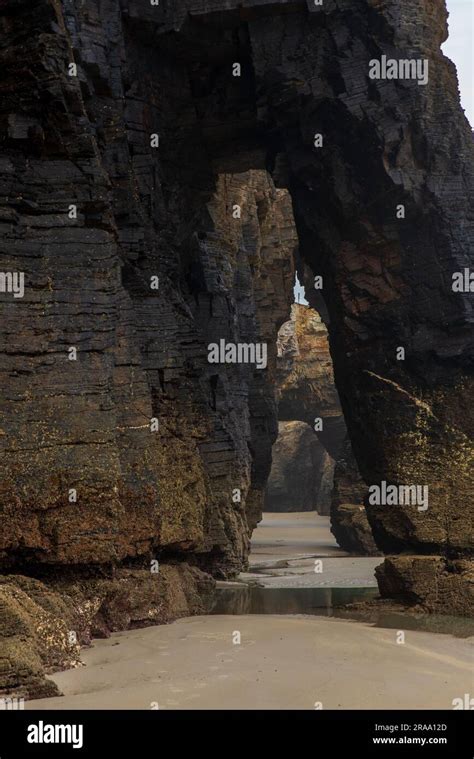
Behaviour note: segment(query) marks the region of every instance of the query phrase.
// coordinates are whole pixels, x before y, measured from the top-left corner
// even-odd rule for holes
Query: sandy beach
[[[95,642],[92,648],[83,652],[84,667],[56,674],[53,678],[66,696],[27,702],[28,709],[149,709],[157,706],[161,709],[313,709],[320,701],[324,709],[452,709],[452,699],[472,691],[473,639],[462,640],[446,635],[407,631],[405,644],[396,644],[397,631],[372,627],[362,623],[328,618],[295,616],[253,615],[249,616],[212,616],[187,618],[165,626],[114,634],[110,639]],[[237,630],[242,638],[240,644],[233,644]]]
[[[382,557],[362,557],[349,555],[338,546],[330,530],[329,517],[320,515],[315,512],[292,512],[290,513],[265,513],[262,520],[252,535],[252,548],[249,560],[249,572],[240,574],[240,579],[244,581],[256,580],[264,587],[294,588],[299,587],[337,587],[341,588],[362,587],[377,587],[374,571],[376,566],[382,562]],[[315,572],[315,559],[321,560],[320,571]]]
[[[397,630],[372,626],[368,623],[302,614],[288,614],[291,598],[303,592],[331,592],[331,588],[354,587],[369,589],[376,585],[373,571],[380,558],[351,557],[338,548],[329,530],[329,519],[313,513],[266,514],[252,537],[251,570],[241,575],[237,586],[257,582],[265,590],[285,589],[285,614],[223,614],[185,618],[168,625],[118,633],[106,640],[97,640],[81,653],[83,666],[51,676],[65,696],[27,702],[28,709],[314,709],[319,702],[326,709],[451,709],[453,699],[473,691],[474,638],[461,639],[448,635],[406,630],[404,644],[397,643]],[[324,572],[314,573],[314,557],[323,557]]]

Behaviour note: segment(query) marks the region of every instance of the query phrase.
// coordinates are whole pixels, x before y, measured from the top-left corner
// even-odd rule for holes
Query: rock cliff
[[[94,567],[111,572],[129,562],[141,565],[157,555],[164,567],[174,561],[228,577],[245,565],[250,531],[258,520],[277,427],[274,385],[276,331],[289,315],[297,226],[300,268],[313,304],[327,321],[336,382],[355,457],[365,483],[429,486],[429,507],[369,505],[369,519],[378,547],[396,557],[379,573],[382,592],[393,592],[395,563],[397,594],[410,594],[421,556],[430,576],[442,576],[444,591],[432,608],[466,608],[472,563],[473,463],[473,293],[453,290],[452,275],[473,264],[473,148],[471,130],[461,111],[455,69],[439,50],[447,34],[445,1],[327,0],[323,5],[283,0],[163,0],[158,7],[138,0],[4,0],[0,5],[0,253],[1,257],[0,556],[4,571],[39,577],[46,567]],[[268,367],[208,363],[208,344],[220,341],[268,344]],[[383,57],[429,61],[429,82],[369,77],[370,61]],[[24,295],[12,291],[13,275],[24,275]],[[322,291],[314,291],[313,277],[321,277]]]
[[[50,597],[51,577],[70,566],[69,586],[56,588],[57,625],[63,632],[72,625],[59,618],[71,595],[81,598],[79,608],[92,607],[80,629],[96,631],[106,602],[119,593],[125,607],[140,608],[137,619],[162,621],[183,613],[164,589],[174,581],[177,596],[188,588],[203,599],[185,607],[191,612],[205,608],[210,586],[200,569],[219,577],[232,576],[246,563],[251,528],[259,518],[277,425],[272,377],[278,328],[288,315],[292,294],[296,234],[288,191],[276,188],[265,170],[213,175],[210,167],[199,173],[204,149],[188,155],[180,176],[169,152],[166,167],[150,148],[150,122],[162,84],[137,72],[142,64],[138,40],[127,65],[124,38],[117,39],[120,9],[114,4],[76,8],[37,2],[34,14],[26,2],[3,8],[3,30],[11,43],[2,53],[2,73],[1,238],[2,268],[25,273],[25,295],[20,301],[2,292],[2,387],[0,444],[2,451],[0,554],[3,570],[37,577],[36,597]],[[263,372],[250,365],[214,366],[208,362],[208,343],[221,339],[268,343],[268,368]],[[2,635],[14,655],[4,658],[0,687],[12,687],[20,669],[15,656],[22,638],[12,620],[10,586],[16,586],[15,573],[2,588],[3,609],[7,609]],[[102,580],[107,601],[99,602],[100,593],[79,584],[83,571]],[[35,665],[21,673],[40,672],[44,651],[34,635],[30,646]],[[18,64],[26,45],[31,47],[23,88],[17,87]],[[135,585],[117,575],[124,562],[138,571]],[[35,607],[29,584],[23,584],[19,604]],[[173,72],[164,64],[163,75],[171,94]],[[77,60],[77,77],[68,75],[68,64]],[[160,573],[150,575],[150,563],[159,559]],[[111,615],[110,630],[121,629]]]

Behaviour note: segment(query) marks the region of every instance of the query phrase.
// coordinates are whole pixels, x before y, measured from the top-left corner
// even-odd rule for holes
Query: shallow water
[[[342,618],[373,623],[378,628],[413,630],[435,633],[448,634],[462,638],[474,636],[474,619],[445,615],[416,613],[404,610],[387,610],[382,607],[378,610],[375,605],[368,608],[350,607],[357,602],[370,601],[378,597],[378,589],[363,587],[342,588],[300,587],[293,588],[265,587],[254,585],[233,585],[217,589],[211,614],[227,615],[262,614],[300,614]]]
[[[474,636],[474,619],[465,617],[459,617],[447,615],[431,614],[423,614],[411,612],[379,611],[377,614],[377,620],[374,626],[392,629],[398,629],[423,631],[435,633],[448,634],[461,638],[466,638]],[[350,618],[356,619],[360,619],[360,616],[351,614]],[[346,611],[336,616],[346,616]]]
[[[212,614],[315,614],[325,616],[333,616],[334,608],[357,601],[369,600],[378,596],[378,590],[374,588],[300,587],[292,588],[270,587],[263,587],[255,585],[225,587],[217,590]]]

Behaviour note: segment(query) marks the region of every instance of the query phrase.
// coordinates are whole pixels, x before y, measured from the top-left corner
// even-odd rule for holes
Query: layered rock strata
[[[2,28],[10,43],[3,47],[0,89],[2,96],[0,179],[2,204],[0,234],[3,270],[25,272],[25,294],[20,300],[2,291],[2,399],[1,403],[0,554],[3,569],[39,577],[35,595],[49,597],[51,580],[43,575],[49,565],[54,574],[63,566],[101,578],[132,562],[177,561],[181,568],[170,575],[177,593],[199,567],[218,577],[233,576],[246,563],[251,527],[259,519],[277,426],[272,381],[278,327],[288,317],[294,276],[293,255],[297,240],[289,195],[264,170],[214,174],[203,145],[181,149],[199,116],[189,107],[193,97],[186,67],[181,68],[182,106],[176,101],[174,66],[164,61],[158,79],[142,56],[142,36],[133,43],[116,3],[76,7],[45,2],[3,5]],[[10,626],[15,610],[6,604],[3,642],[14,652],[3,665],[7,674],[0,687],[40,688],[40,668],[60,662],[53,643],[51,653],[19,636],[35,663],[25,669],[15,657],[18,641]],[[268,345],[268,366],[264,372],[251,365],[213,365],[208,362],[208,343],[221,340]],[[160,585],[147,569],[139,572],[148,594],[136,618],[156,622],[205,609],[203,582],[194,583],[203,600],[180,611],[171,599],[158,603]],[[185,138],[173,127],[175,150],[153,151],[149,137],[158,113],[171,126],[182,119]],[[61,594],[51,612],[59,629],[66,629],[67,603]],[[138,584],[120,582],[124,607],[133,606]],[[22,606],[36,608],[27,583],[22,589]],[[18,62],[29,50],[20,88]],[[70,76],[69,63],[77,62],[77,76]]]
[[[461,110],[454,66],[439,51],[447,32],[445,2],[328,0],[322,5],[282,0],[187,0],[155,6],[135,0],[74,3],[70,0],[4,0],[0,8],[0,134],[1,376],[0,557],[5,570],[33,574],[37,565],[111,567],[157,554],[195,563],[216,575],[231,576],[245,563],[250,530],[259,517],[277,426],[272,384],[276,329],[288,318],[295,242],[291,203],[298,233],[301,271],[314,307],[324,298],[335,379],[357,464],[365,483],[429,487],[429,508],[423,512],[410,504],[368,504],[369,519],[378,547],[396,556],[398,592],[411,595],[421,556],[445,589],[431,608],[468,608],[473,542],[473,312],[471,288],[453,290],[453,276],[473,266],[473,156],[472,132]],[[268,367],[208,364],[207,345],[218,340],[269,344]],[[429,80],[370,78],[371,60],[383,58],[428,61]],[[13,274],[24,275],[24,297],[12,292]],[[313,290],[313,277],[322,276],[322,291]],[[395,586],[380,576],[383,593]]]

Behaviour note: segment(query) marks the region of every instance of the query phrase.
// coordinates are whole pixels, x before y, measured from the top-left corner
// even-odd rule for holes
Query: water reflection
[[[214,606],[211,613],[216,614],[321,614],[327,616],[331,616],[335,607],[345,605],[357,600],[368,600],[374,598],[378,595],[378,589],[365,587],[357,588],[311,588],[306,587],[294,588],[279,588],[245,585],[218,589],[216,595]]]
[[[378,627],[449,634],[462,638],[474,636],[474,620],[470,618],[415,612],[403,609],[399,610],[387,609],[383,603],[363,603],[378,598],[378,589],[363,587],[339,588],[310,588],[306,587],[292,588],[279,588],[250,585],[234,585],[227,587],[218,587],[211,614],[229,614],[233,615],[252,614],[298,614],[330,616],[371,623]]]

